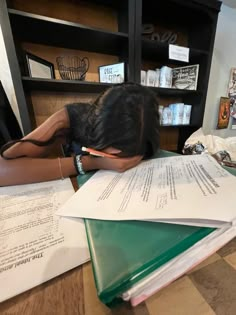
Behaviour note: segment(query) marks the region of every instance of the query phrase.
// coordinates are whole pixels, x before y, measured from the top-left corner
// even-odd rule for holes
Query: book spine
[[[183,117],[183,124],[190,124],[190,120],[192,105],[190,105],[184,104]]]
[[[183,119],[184,107],[184,103],[177,103],[175,104],[170,104],[169,107],[171,108],[172,112],[172,125],[179,125],[183,124]]]
[[[141,83],[140,81],[141,85],[146,86],[146,77],[147,75],[145,70],[141,70]]]
[[[161,67],[160,72],[159,87],[166,88],[171,88],[172,86],[172,68],[166,66],[162,66],[164,67]]]

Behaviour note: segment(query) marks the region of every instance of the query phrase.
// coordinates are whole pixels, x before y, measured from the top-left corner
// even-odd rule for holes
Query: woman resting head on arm
[[[73,176],[90,170],[101,169],[108,169],[122,172],[137,165],[142,159],[151,157],[159,148],[159,123],[158,102],[155,94],[148,88],[138,84],[128,83],[123,83],[110,88],[100,95],[93,104],[69,104],[51,116],[41,125],[21,140],[17,140],[4,145],[1,150],[0,165],[0,186],[30,183],[51,180]],[[94,157],[90,155],[81,155],[79,148],[83,146],[112,154],[116,158]],[[54,158],[46,158],[56,148],[60,148],[62,144],[71,149],[72,157]]]

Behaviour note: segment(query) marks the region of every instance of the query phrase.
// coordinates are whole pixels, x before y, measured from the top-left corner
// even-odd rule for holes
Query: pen
[[[88,148],[83,146],[82,149],[82,151],[87,152],[92,155],[102,157],[115,158],[116,156],[114,155],[99,151],[95,150],[96,149]]]

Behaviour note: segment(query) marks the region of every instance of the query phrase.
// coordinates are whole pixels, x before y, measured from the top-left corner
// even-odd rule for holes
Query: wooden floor
[[[145,302],[134,308],[127,303],[123,303],[111,309],[102,304],[97,298],[92,271],[91,263],[85,264],[29,291],[22,294],[0,304],[0,314],[38,315],[42,315],[46,314],[51,315],[55,314],[60,315],[108,315],[183,315],[236,315],[236,239],[234,239],[223,248],[189,273],[154,295]]]

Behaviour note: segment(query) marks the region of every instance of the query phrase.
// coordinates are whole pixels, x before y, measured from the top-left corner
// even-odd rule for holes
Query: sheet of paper
[[[99,171],[88,181],[61,207],[57,213],[64,216],[80,217],[109,220],[170,220],[180,222],[183,218],[185,224],[195,225],[191,221],[195,221],[199,219],[208,221],[209,220],[229,222],[236,216],[235,197],[236,178],[223,169],[210,155],[205,154],[203,155],[175,156],[171,157],[154,159],[142,162],[140,165],[123,173],[118,173],[110,171]]]
[[[27,290],[81,264],[90,259],[84,224],[80,219],[65,218],[55,215],[55,211],[69,198],[75,193],[69,178],[65,180],[53,181],[49,182],[0,188],[0,294],[0,302]]]
[[[169,47],[169,59],[171,59],[185,62],[189,62],[189,48],[175,45],[170,44]]]

